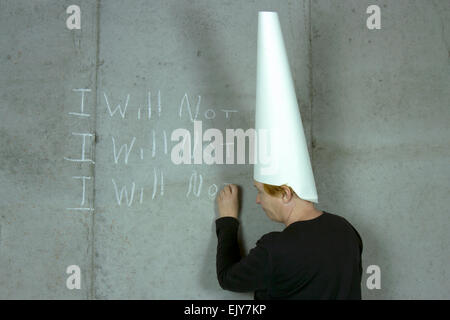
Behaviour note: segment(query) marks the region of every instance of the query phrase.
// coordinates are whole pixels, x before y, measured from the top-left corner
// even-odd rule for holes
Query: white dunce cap
[[[286,184],[292,188],[300,198],[311,202],[318,203],[318,198],[307,146],[291,74],[277,12],[259,12],[258,19],[257,64],[257,80],[255,126],[256,136],[255,150],[254,179],[259,182],[274,185],[281,185]]]

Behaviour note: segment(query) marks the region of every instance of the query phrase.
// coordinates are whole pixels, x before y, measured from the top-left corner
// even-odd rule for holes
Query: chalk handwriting
[[[133,145],[136,139],[134,136],[131,142],[130,148],[128,150],[128,145],[126,144],[122,145],[120,149],[118,155],[116,151],[116,146],[114,137],[112,137],[113,147],[113,153],[115,164],[119,163],[118,162],[118,159],[124,147],[125,149],[125,164],[127,164],[129,155],[133,147]],[[143,158],[143,155],[142,156]]]
[[[126,186],[122,186],[119,194],[119,189],[114,179],[112,179],[113,186],[114,186],[116,201],[119,206],[122,204],[123,195],[126,199],[126,203],[128,207],[132,206],[133,201],[135,192],[136,186],[135,182],[133,180],[130,194]],[[158,183],[159,185],[159,194],[161,197],[164,196],[164,175],[162,170],[158,173],[155,167],[153,171],[153,176],[154,180],[153,181],[152,200],[154,200],[157,194],[158,190]],[[142,204],[144,199],[144,189],[142,186],[140,189],[139,203]]]
[[[85,203],[85,192],[86,186],[85,188],[86,182],[85,184],[86,179],[90,180],[92,178],[89,176],[74,176],[71,178],[78,179],[82,179],[82,200],[79,208],[65,208],[68,210],[84,210],[93,211],[93,208],[89,208],[83,207]]]
[[[201,96],[198,96],[198,101],[196,107],[196,111],[194,117],[193,117],[190,105],[189,100],[187,93],[186,92],[182,99],[179,110],[179,115],[180,119],[182,117],[182,113],[183,107],[185,103],[186,102],[190,118],[192,122],[197,119],[200,104],[201,100]]]
[[[126,100],[124,110],[122,110],[122,108],[120,104],[119,103],[114,111],[112,111],[106,94],[105,92],[104,95],[108,110],[111,117],[119,110],[120,114],[121,114],[122,118],[125,118],[126,111],[128,104],[130,96],[130,94],[128,94]]]
[[[87,92],[91,92],[91,89],[74,89],[71,91],[80,92],[82,93],[81,98],[81,103],[80,107],[81,109],[80,113],[72,112],[67,113],[69,114],[78,116],[89,117],[90,115],[91,114],[84,113],[84,93]]]
[[[130,198],[128,197],[128,193],[126,187],[127,186],[123,186],[120,192],[120,195],[119,195],[117,186],[113,178],[112,181],[112,182],[114,186],[116,198],[118,205],[121,205],[123,194],[124,192],[125,194],[126,200],[128,207],[130,207],[133,200],[135,187],[135,182],[132,183],[132,186]]]
[[[92,137],[96,136],[94,134],[84,133],[72,133],[72,135],[74,135],[83,136],[82,149],[81,159],[73,159],[65,157],[63,158],[66,160],[76,162],[92,162],[94,165],[95,163],[93,160],[85,158],[85,150],[86,140],[86,136]]]
[[[203,178],[201,174],[197,175],[197,171],[193,171],[189,180],[188,191],[186,195],[187,198],[191,192],[192,191],[195,196],[198,197],[200,196],[201,188],[202,188]],[[198,185],[197,183],[197,176],[199,180]]]

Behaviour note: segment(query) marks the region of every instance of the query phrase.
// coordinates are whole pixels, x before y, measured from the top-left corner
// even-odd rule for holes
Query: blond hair
[[[276,197],[285,195],[285,191],[282,187],[284,186],[288,188],[291,192],[294,195],[298,197],[297,195],[291,187],[285,184],[279,186],[267,184],[263,184],[264,189],[268,194],[272,196],[276,196]]]

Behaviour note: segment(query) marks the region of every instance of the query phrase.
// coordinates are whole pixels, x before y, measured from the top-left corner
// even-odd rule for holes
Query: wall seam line
[[[94,96],[94,131],[95,135],[93,153],[94,153],[93,158],[95,164],[93,168],[94,173],[93,190],[93,209],[91,217],[91,276],[90,283],[91,281],[90,294],[90,300],[95,300],[95,217],[96,207],[95,203],[96,195],[96,174],[95,165],[97,164],[96,155],[96,145],[98,140],[97,125],[98,94],[98,82],[99,62],[100,40],[100,14],[101,0],[96,0],[96,50],[95,57]]]

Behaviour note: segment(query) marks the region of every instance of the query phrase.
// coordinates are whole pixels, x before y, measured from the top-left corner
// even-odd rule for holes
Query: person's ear
[[[291,191],[288,187],[284,186],[282,186],[284,192],[283,193],[282,199],[284,203],[290,202],[291,198],[292,200],[293,195]]]

